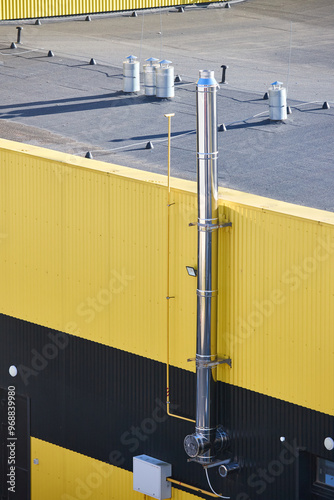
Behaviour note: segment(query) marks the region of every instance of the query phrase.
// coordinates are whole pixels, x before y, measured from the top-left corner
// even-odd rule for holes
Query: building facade
[[[132,490],[133,457],[144,454],[172,464],[172,496],[174,500],[203,497],[210,489],[202,466],[187,460],[183,445],[184,437],[193,431],[195,414],[195,362],[189,361],[196,353],[196,280],[187,274],[186,266],[196,266],[196,229],[188,225],[197,219],[196,183],[171,178],[170,208],[166,177],[2,140],[0,144],[0,253],[1,271],[0,362],[2,470],[1,493],[4,498],[29,499],[139,499],[145,496]],[[231,358],[231,362],[217,367],[218,420],[229,435],[229,445],[220,458],[239,463],[240,470],[222,479],[216,467],[208,470],[213,490],[234,500],[334,499],[334,338],[332,330],[334,309],[334,214],[296,206],[221,188],[219,192],[219,220],[232,222],[232,226],[219,229],[218,276],[218,356]],[[10,435],[13,405],[15,401],[14,435]],[[15,460],[14,473],[9,460]]]
[[[38,18],[88,14],[106,13],[122,11],[165,7],[190,5],[196,3],[208,3],[201,0],[195,2],[191,0],[101,0],[70,0],[65,2],[62,0],[42,0],[37,2],[30,0],[0,0],[0,20],[6,20]]]

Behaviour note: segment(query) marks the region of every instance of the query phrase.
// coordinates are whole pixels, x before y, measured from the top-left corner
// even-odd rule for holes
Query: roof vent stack
[[[172,61],[164,60],[159,61],[160,66],[156,68],[156,96],[160,98],[174,98],[174,67],[170,65]]]
[[[155,96],[156,94],[156,71],[158,59],[152,57],[147,59],[146,60],[147,64],[144,64],[143,67],[144,78],[145,94],[147,96]]]
[[[128,93],[138,92],[140,89],[140,65],[138,61],[136,56],[130,54],[123,63],[123,92]]]
[[[284,88],[282,82],[277,81],[272,83],[268,91],[269,99],[269,116],[270,120],[275,121],[281,121],[287,119],[287,97],[286,88]]]

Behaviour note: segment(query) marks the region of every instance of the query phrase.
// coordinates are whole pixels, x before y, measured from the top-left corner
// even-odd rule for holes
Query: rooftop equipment
[[[156,68],[156,96],[160,98],[174,98],[174,66],[169,66],[171,63],[171,61],[166,60],[162,60],[159,62],[160,66]]]
[[[144,77],[145,95],[150,96],[155,96],[156,94],[156,71],[158,59],[152,57],[145,60],[149,64],[144,64],[143,67]]]
[[[217,453],[223,448],[227,441],[227,437],[222,428],[217,425],[216,416],[216,398],[215,375],[216,365],[222,362],[217,359],[217,286],[218,232],[218,182],[217,178],[218,144],[216,102],[217,84],[213,71],[201,70],[197,86],[197,166],[198,200],[198,255],[197,278],[197,334],[196,367],[197,384],[196,397],[196,422],[195,433],[187,436],[184,441],[184,447],[187,454],[196,462],[206,465],[213,462]]]
[[[123,63],[123,92],[127,93],[138,92],[140,89],[140,65],[138,61],[136,61],[137,57],[133,55],[129,55]]]
[[[268,91],[269,97],[269,114],[270,120],[279,121],[287,119],[287,99],[286,88],[282,87],[283,83],[278,81],[272,83]]]

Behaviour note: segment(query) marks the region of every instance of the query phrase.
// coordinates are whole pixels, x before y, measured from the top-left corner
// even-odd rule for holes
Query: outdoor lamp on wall
[[[189,276],[196,277],[197,275],[197,270],[195,268],[190,266],[186,266],[187,271]]]

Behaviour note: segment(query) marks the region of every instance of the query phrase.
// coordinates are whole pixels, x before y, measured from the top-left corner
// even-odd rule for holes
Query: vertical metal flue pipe
[[[196,355],[197,377],[196,431],[206,437],[211,445],[214,442],[217,424],[216,419],[216,399],[212,368],[202,366],[216,359],[217,329],[217,261],[218,243],[217,236],[218,212],[217,162],[218,158],[217,129],[216,102],[217,83],[214,78],[213,71],[200,71],[200,77],[197,83],[197,161],[198,205],[198,260],[197,305],[197,351]],[[211,456],[210,450],[202,457]]]
[[[217,172],[218,148],[216,102],[217,84],[213,71],[202,70],[197,85],[197,169],[198,195],[198,256],[197,307],[197,339],[196,362],[197,384],[196,409],[196,429],[195,433],[185,438],[185,449],[188,455],[203,464],[211,463],[215,455],[214,444],[216,437],[217,426],[216,415],[216,392],[213,368],[207,364],[216,360],[217,354],[217,270],[218,248],[218,191]]]

